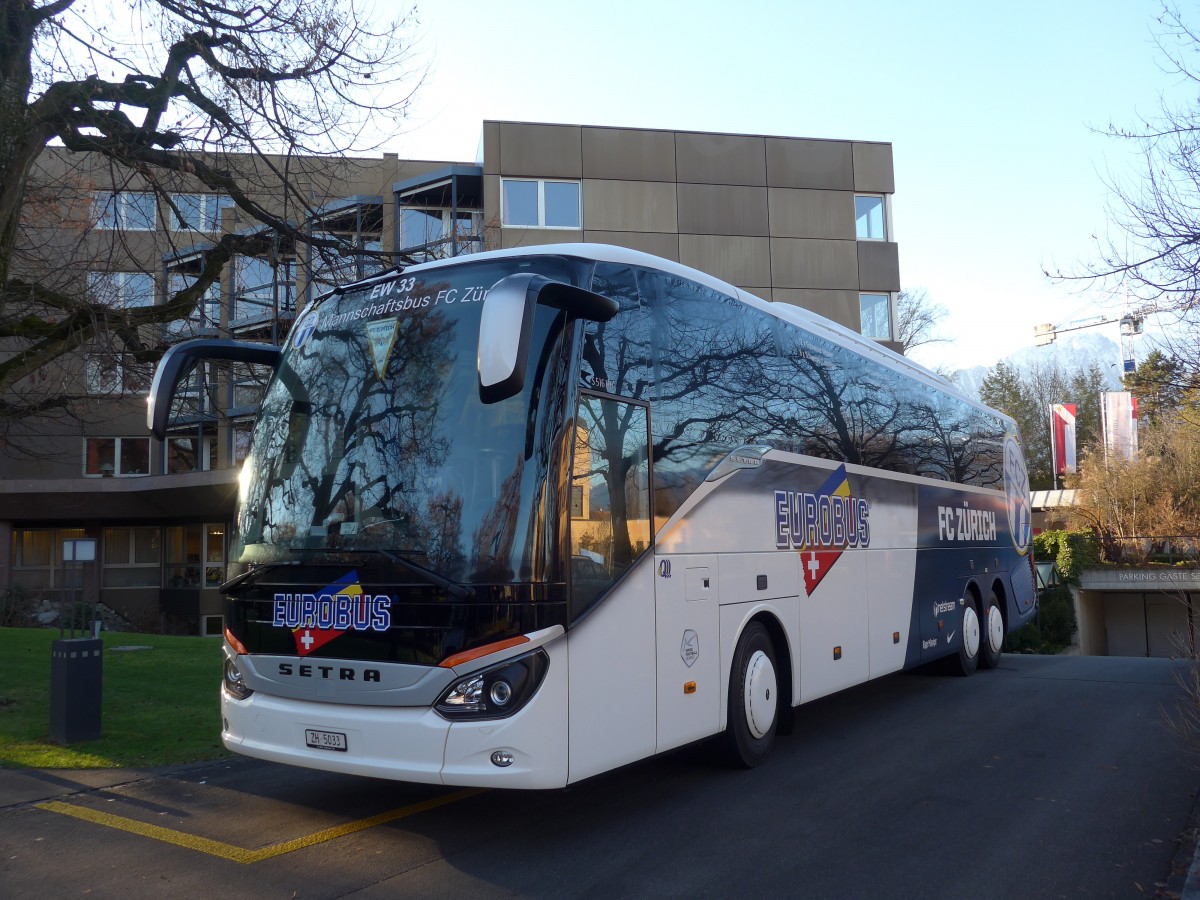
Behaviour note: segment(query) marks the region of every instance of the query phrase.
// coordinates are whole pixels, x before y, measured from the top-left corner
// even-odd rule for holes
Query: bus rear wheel
[[[950,658],[952,672],[964,676],[968,676],[975,672],[979,664],[981,641],[981,631],[976,602],[969,594],[965,599],[965,604],[961,621],[961,640],[957,655]]]
[[[726,759],[734,767],[753,768],[765,760],[771,752],[779,721],[779,692],[774,648],[767,630],[759,621],[748,624],[739,639],[733,658],[729,688],[728,723],[724,737]]]
[[[983,634],[981,641],[981,650],[978,663],[979,667],[985,669],[992,669],[998,666],[1001,658],[1005,636],[1005,629],[1003,617],[997,596],[994,591],[989,594],[985,607],[982,623]]]

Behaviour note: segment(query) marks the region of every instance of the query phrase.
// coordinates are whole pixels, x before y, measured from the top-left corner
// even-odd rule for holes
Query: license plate
[[[348,748],[346,735],[342,733],[305,729],[305,735],[306,745],[311,748],[346,752]]]

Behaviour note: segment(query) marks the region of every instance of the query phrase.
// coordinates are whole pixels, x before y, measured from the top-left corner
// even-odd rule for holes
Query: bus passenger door
[[[718,557],[714,555],[662,555],[655,558],[655,589],[657,664],[657,752],[663,751],[715,733],[719,727],[721,686],[718,589]]]
[[[568,633],[570,693],[569,712],[569,781],[575,781],[652,754],[655,746],[655,643],[651,537],[648,409],[643,404],[583,392],[575,419],[574,450],[570,479],[571,614],[576,623]]]

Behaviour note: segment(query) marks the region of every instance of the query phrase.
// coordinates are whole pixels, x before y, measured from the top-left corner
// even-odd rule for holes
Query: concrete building
[[[624,245],[696,267],[771,301],[801,305],[895,348],[895,307],[901,281],[890,213],[894,182],[891,146],[887,143],[487,121],[476,161],[405,161],[390,153],[375,159],[242,159],[240,177],[262,207],[314,234],[346,237],[356,251],[335,258],[266,235],[258,251],[236,256],[197,314],[166,329],[168,340],[215,335],[280,342],[302,304],[329,286],[378,270],[389,256],[398,262],[536,244],[581,241]],[[150,367],[92,345],[73,355],[62,368],[33,374],[19,389],[29,398],[64,390],[81,397],[64,410],[13,425],[0,458],[0,587],[54,596],[76,585],[141,627],[220,634],[221,601],[216,587],[224,580],[238,476],[261,386],[249,371],[225,377],[198,371],[187,426],[161,444],[147,436],[144,414]],[[150,193],[134,173],[115,171],[99,158],[48,149],[40,173],[45,199],[26,229],[26,266],[68,290],[91,290],[127,307],[160,303],[197,272],[222,235],[256,227],[227,200],[182,177],[167,198]],[[95,537],[98,560],[77,572],[61,560],[63,540]],[[304,210],[288,208],[279,185],[285,177],[311,199]]]

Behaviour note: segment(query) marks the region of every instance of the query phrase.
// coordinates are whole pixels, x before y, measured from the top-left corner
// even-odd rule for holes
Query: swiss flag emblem
[[[843,550],[824,550],[822,551],[806,551],[802,553],[802,566],[806,591],[810,597],[815,590],[842,554]]]
[[[315,627],[302,627],[294,630],[293,635],[295,640],[298,656],[305,656],[313,652],[345,632],[332,629],[323,629]]]
[[[297,652],[300,657],[309,655],[344,633],[344,629],[322,628],[317,626],[314,619],[309,619],[311,624],[298,627],[292,630]],[[362,602],[363,591],[358,581],[356,571],[352,571],[320,592],[320,596],[357,598],[358,602]]]

